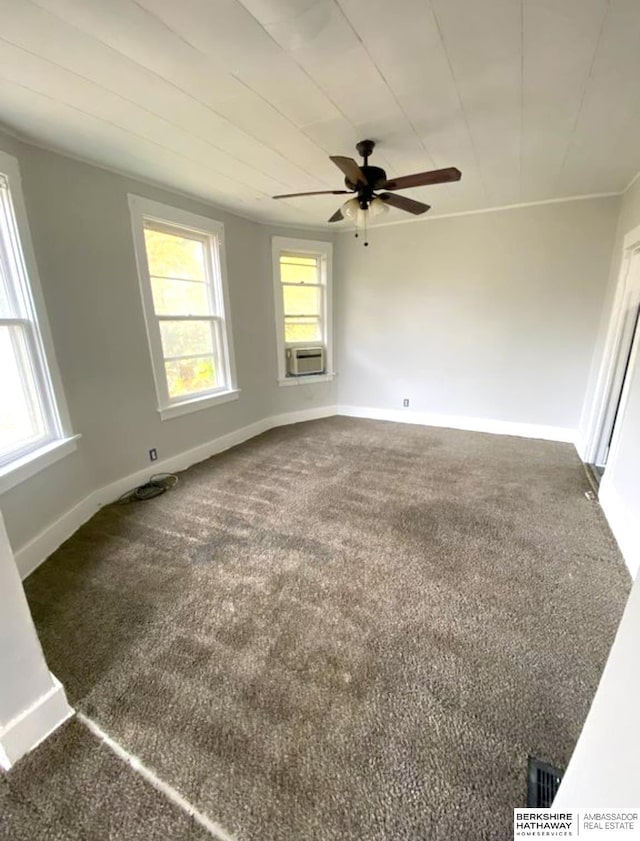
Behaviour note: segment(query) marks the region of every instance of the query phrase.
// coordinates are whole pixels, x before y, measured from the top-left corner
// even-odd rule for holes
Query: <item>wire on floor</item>
[[[149,481],[139,486],[124,493],[118,500],[119,503],[124,504],[137,501],[145,501],[156,497],[171,489],[177,484],[179,480],[177,475],[169,473],[160,473],[152,476]]]

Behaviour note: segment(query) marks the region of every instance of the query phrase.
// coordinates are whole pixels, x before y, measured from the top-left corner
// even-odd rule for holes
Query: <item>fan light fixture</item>
[[[389,208],[380,198],[374,196],[364,209],[361,205],[359,199],[353,198],[344,203],[341,209],[344,217],[354,221],[356,230],[355,235],[357,238],[361,227],[364,231],[365,241],[364,245],[368,247],[367,234],[367,226],[370,219],[388,212]]]

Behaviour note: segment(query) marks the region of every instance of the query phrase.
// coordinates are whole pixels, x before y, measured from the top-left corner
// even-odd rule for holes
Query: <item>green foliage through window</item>
[[[185,397],[216,388],[221,384],[216,364],[217,347],[216,334],[218,327],[205,256],[206,240],[164,230],[150,222],[144,229],[145,243],[155,312],[158,318],[169,398]],[[196,320],[194,316],[203,317]]]

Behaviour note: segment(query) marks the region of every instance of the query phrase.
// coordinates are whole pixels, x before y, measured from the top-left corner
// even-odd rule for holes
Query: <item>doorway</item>
[[[640,329],[640,229],[635,229],[625,240],[625,246],[630,238],[633,245],[625,247],[618,286],[610,323],[594,407],[589,445],[585,455],[585,463],[597,487],[605,473],[617,422],[620,417],[633,348]]]

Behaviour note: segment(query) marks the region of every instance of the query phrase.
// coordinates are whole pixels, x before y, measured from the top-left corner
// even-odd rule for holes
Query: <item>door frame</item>
[[[634,310],[640,302],[640,224],[626,234],[623,241],[622,256],[603,354],[583,440],[582,460],[588,464],[595,464],[602,460],[607,445],[605,433],[611,434],[615,419],[616,401],[611,398],[623,390],[627,355],[633,352],[632,346],[635,326]],[[623,392],[618,407],[617,418],[624,414],[625,396]],[[634,360],[630,359],[630,367]]]

